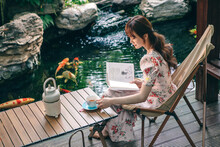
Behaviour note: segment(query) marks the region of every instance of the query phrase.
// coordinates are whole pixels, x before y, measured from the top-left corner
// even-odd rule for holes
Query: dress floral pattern
[[[141,103],[135,104],[136,105],[148,108],[156,108],[158,107],[168,99],[176,90],[176,86],[172,83],[171,76],[167,63],[159,53],[153,50],[153,51],[149,53],[142,57],[140,61],[140,67],[143,73],[143,82],[145,86],[152,86],[152,89],[146,101]],[[114,142],[125,141],[130,141],[134,139],[134,135],[133,128],[137,119],[137,115],[134,113],[130,111],[122,109],[121,105],[113,105],[112,108],[118,113],[118,117],[115,118],[108,121],[106,125],[106,128],[112,141]],[[137,93],[139,91],[114,91],[109,89],[102,95],[105,97],[116,97],[125,96]]]
[[[108,121],[106,125],[105,129],[107,129],[109,135],[111,140],[114,142],[125,141],[130,141],[134,139],[134,133],[133,128],[137,119],[137,114],[134,113],[130,111],[125,110],[120,106],[122,105],[114,105],[110,107],[114,110],[114,111],[118,113],[118,117],[115,118]],[[109,89],[102,95],[105,97],[114,97],[125,96],[137,93],[136,91],[114,91]]]
[[[166,61],[163,58],[158,52],[153,50],[153,51],[148,54],[144,55],[140,61],[140,67],[143,73],[143,81],[145,86],[152,86],[152,89],[146,101],[145,102],[136,104],[136,105],[141,106],[147,108],[156,108],[158,107],[168,99],[176,90],[177,89],[175,83],[174,85],[171,78],[171,74]]]

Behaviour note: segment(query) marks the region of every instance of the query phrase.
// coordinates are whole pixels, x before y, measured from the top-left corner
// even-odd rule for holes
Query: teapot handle
[[[46,87],[45,89],[46,83],[51,80],[52,80],[55,88],[56,90],[56,82],[54,78],[51,77],[49,78],[45,81],[43,85],[43,89],[46,96]]]

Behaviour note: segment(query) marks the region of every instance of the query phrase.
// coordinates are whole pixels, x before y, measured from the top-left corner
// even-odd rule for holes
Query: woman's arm
[[[121,97],[105,98],[103,98],[97,101],[99,109],[100,108],[106,108],[114,104],[133,104],[142,102],[146,101],[147,98],[152,88],[152,86],[146,86],[142,84],[141,88],[139,93],[132,95]]]

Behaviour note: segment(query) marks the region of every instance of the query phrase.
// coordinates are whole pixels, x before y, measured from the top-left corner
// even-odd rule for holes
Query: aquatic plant
[[[197,26],[195,24],[194,28],[189,30],[190,34],[193,35],[194,38],[197,38]]]

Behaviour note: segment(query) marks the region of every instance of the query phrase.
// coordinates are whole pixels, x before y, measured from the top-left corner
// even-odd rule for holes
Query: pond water
[[[141,77],[141,72],[139,66],[139,59],[146,53],[143,49],[135,50],[134,48],[130,43],[124,32],[124,26],[128,19],[128,14],[120,15],[115,13],[103,12],[99,12],[100,14],[97,23],[85,31],[80,31],[66,34],[65,36],[49,41],[45,39],[41,49],[41,53],[40,66],[32,73],[28,73],[19,78],[8,82],[0,86],[0,103],[13,99],[30,97],[35,98],[35,101],[41,100],[43,91],[43,82],[49,77],[54,77],[55,71],[60,61],[67,57],[72,61],[74,57],[79,57],[79,60],[83,62],[79,67],[79,72],[77,77],[78,85],[77,87],[72,81],[68,81],[67,85],[72,85],[72,90],[87,87],[92,88],[99,96],[105,90],[107,89],[106,80],[106,74],[105,67],[106,61],[134,63],[135,69],[135,77]],[[174,53],[179,63],[181,63],[188,53],[192,50],[195,45],[196,41],[189,33],[189,29],[193,28],[195,24],[195,18],[189,15],[185,18],[153,24],[155,30],[166,36],[166,42],[173,44]],[[59,85],[64,80],[57,80]],[[60,75],[62,71],[57,74]]]

